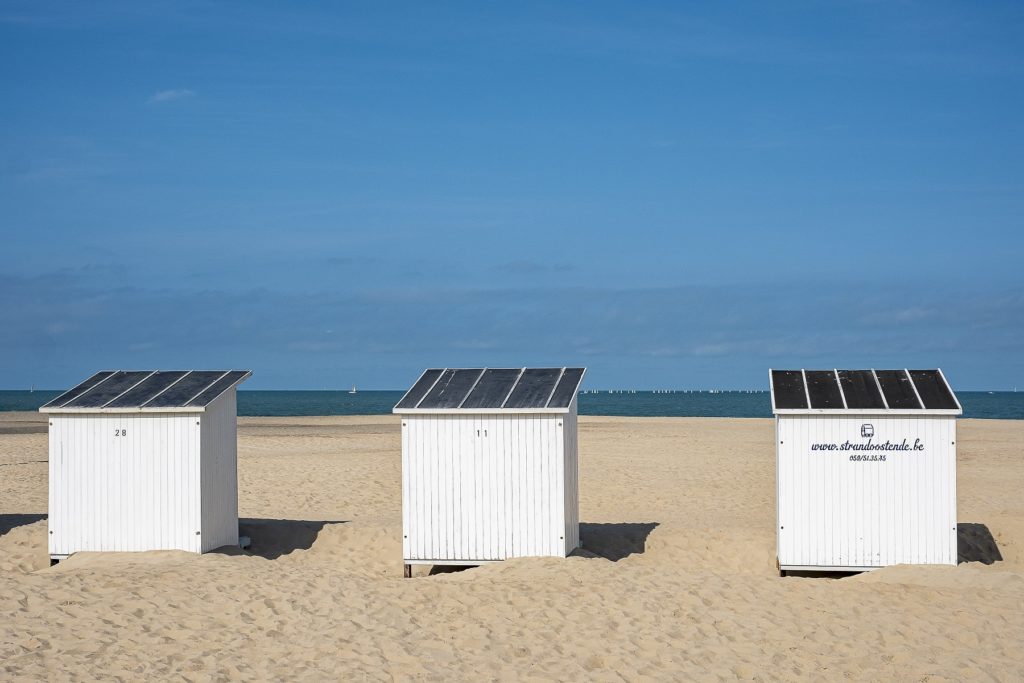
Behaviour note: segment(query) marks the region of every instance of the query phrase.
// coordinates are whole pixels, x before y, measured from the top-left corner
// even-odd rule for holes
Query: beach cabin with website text
[[[49,418],[49,490],[48,543],[51,562],[81,551],[124,551],[181,550],[202,553],[223,546],[238,544],[236,429],[236,386],[252,374],[247,371],[102,371],[40,408]]]
[[[895,564],[957,564],[956,476],[956,419],[963,411],[941,370],[770,370],[772,406],[776,421],[777,486],[777,539],[779,571],[784,575],[788,571],[862,571]]]
[[[579,545],[577,435],[577,394],[585,368],[447,369],[427,369],[393,409],[401,418],[402,439],[403,551],[406,578],[410,576],[412,564],[449,565],[472,565],[524,556],[567,556]]]

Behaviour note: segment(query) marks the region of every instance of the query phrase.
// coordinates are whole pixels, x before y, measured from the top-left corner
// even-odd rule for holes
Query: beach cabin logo
[[[872,438],[874,435],[874,428],[872,424],[862,424],[861,429],[861,436],[864,438]]]

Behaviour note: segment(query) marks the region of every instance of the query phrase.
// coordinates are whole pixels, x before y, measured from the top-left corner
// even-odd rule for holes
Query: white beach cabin
[[[941,370],[770,370],[772,406],[776,421],[778,566],[782,575],[789,571],[862,571],[897,564],[957,564],[956,473],[956,419],[963,411]]]
[[[577,394],[585,368],[427,369],[394,409],[402,421],[403,523],[403,552],[406,578],[410,576],[412,564],[472,565],[524,556],[567,556],[579,545],[577,415]]]
[[[236,386],[251,375],[248,371],[107,371],[98,373],[39,409],[49,415],[49,554],[53,563],[79,551],[138,551],[175,549],[201,553],[226,545],[238,545],[236,429]]]

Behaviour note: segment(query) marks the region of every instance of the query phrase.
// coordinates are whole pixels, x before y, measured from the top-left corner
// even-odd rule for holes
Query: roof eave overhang
[[[778,415],[824,415],[847,416],[869,415],[886,416],[916,416],[920,417],[935,416],[962,416],[962,409],[865,409],[848,408],[850,409],[774,409],[773,414]]]
[[[233,390],[236,390],[239,385],[244,382],[252,376],[252,371],[248,371],[243,376],[233,383],[226,387],[206,404],[207,406],[211,405],[227,393]],[[195,412],[193,411],[188,411],[180,409],[176,409],[182,412]]]
[[[40,408],[38,412],[52,414],[136,414],[140,413],[155,414],[177,413],[186,414],[202,413],[206,411],[206,407],[198,406],[193,407],[139,408],[140,407],[128,408]]]
[[[401,415],[443,415],[448,416],[471,415],[504,415],[527,414],[548,414],[552,415],[567,414],[570,410],[569,406],[564,408],[508,408],[474,409],[457,408],[445,409],[393,409],[391,413]]]

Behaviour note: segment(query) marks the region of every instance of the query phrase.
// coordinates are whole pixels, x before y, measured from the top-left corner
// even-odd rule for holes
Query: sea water
[[[705,417],[771,417],[770,397],[767,391],[751,392],[730,391],[657,393],[648,391],[624,392],[582,392],[579,397],[579,414],[587,415],[663,417],[668,416]],[[238,390],[238,414],[244,416],[376,415],[388,414],[403,395],[403,391],[360,391],[353,395],[345,391],[272,391]],[[964,410],[964,417],[990,419],[1024,419],[1024,392],[957,392]],[[0,411],[33,411],[61,393],[56,391],[7,391],[0,391]]]

